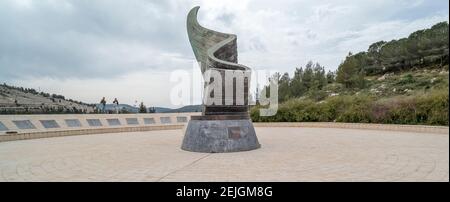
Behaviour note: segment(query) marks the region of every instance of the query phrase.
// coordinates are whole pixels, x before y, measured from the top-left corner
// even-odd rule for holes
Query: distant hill
[[[171,109],[173,110],[168,111],[168,113],[175,113],[192,112],[201,112],[202,110],[202,106],[200,105],[187,105],[189,106],[184,106],[180,108],[176,109]]]
[[[184,106],[180,108],[175,109],[160,107],[155,107],[156,111],[156,113],[177,113],[194,112],[201,112],[202,110],[201,105],[187,105],[189,106]]]
[[[172,110],[174,109],[162,107],[154,107],[155,111],[155,113],[168,113]]]
[[[51,94],[43,92],[39,92],[31,88],[27,88],[11,86],[3,83],[0,87],[0,114],[33,114],[40,113],[38,114],[57,113],[89,113],[93,112],[94,105],[89,104],[77,101],[70,99],[68,99],[61,95]]]
[[[0,114],[52,114],[75,113],[98,113],[101,108],[101,104],[90,104],[68,99],[61,95],[51,94],[43,92],[39,92],[34,89],[12,86],[5,84],[0,84]],[[171,113],[194,112],[201,112],[201,105],[190,105],[174,109],[163,107],[149,107],[148,110],[155,109],[155,113]],[[128,104],[120,104],[119,109],[121,113],[139,113],[139,108]],[[114,104],[106,104],[105,110],[109,113],[114,113],[116,109]]]
[[[149,111],[154,108],[155,109],[155,113],[176,113],[195,112],[201,112],[201,105],[187,105],[189,106],[184,106],[180,108],[173,109],[164,107],[149,107],[148,110]],[[123,112],[125,111],[129,113],[138,113],[139,109],[140,108],[136,107],[126,104],[119,104],[119,109]],[[106,104],[106,110],[109,111],[114,112],[116,109],[114,105],[112,104]],[[97,104],[95,105],[97,109],[101,109],[101,104]]]
[[[121,112],[125,112],[125,111],[129,113],[136,113],[140,110],[138,109],[140,108],[136,107],[126,104],[119,104],[119,109]],[[105,106],[105,110],[108,111],[115,112],[116,109],[114,104],[106,104]],[[99,104],[97,104],[95,105],[97,109],[101,109],[101,105]]]

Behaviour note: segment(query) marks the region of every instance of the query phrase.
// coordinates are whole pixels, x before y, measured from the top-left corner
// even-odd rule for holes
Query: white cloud
[[[411,32],[429,27],[438,22],[448,20],[448,0],[425,1],[421,0],[408,1],[384,0],[376,1],[342,0],[309,1],[287,0],[282,1],[262,0],[238,0],[234,1],[210,0],[178,1],[174,0],[160,1],[133,0],[129,1],[117,0],[113,1],[99,0],[95,1],[73,0],[62,1],[58,0],[26,1],[7,0],[0,2],[0,72],[0,78],[10,83],[42,89],[54,93],[64,94],[68,97],[88,102],[97,102],[99,96],[120,97],[126,102],[132,102],[136,99],[141,99],[149,105],[168,106],[168,80],[171,70],[178,69],[190,70],[194,57],[186,35],[185,20],[187,12],[194,6],[200,5],[199,20],[202,25],[211,29],[237,34],[238,40],[239,62],[255,69],[276,69],[280,71],[292,73],[295,67],[302,66],[310,59],[325,65],[327,69],[334,70],[349,52],[365,51],[370,44],[380,40],[389,40],[408,36]]]

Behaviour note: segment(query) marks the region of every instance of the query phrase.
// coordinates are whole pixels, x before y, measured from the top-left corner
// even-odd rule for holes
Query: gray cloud
[[[317,61],[334,71],[349,51],[356,52],[366,50],[371,43],[381,40],[389,40],[407,36],[411,32],[429,27],[438,22],[448,20],[449,4],[448,0],[425,1],[421,0],[386,0],[380,1],[338,0],[313,1],[301,0],[238,0],[234,1],[212,0],[195,0],[191,1],[165,0],[1,0],[0,5],[0,81],[31,87],[41,86],[44,90],[79,97],[80,93],[88,91],[90,87],[96,85],[106,88],[111,85],[118,90],[120,84],[121,93],[126,94],[129,88],[134,89],[147,83],[146,88],[152,89],[161,88],[161,84],[151,83],[165,81],[171,70],[180,69],[191,70],[194,57],[186,35],[185,21],[187,12],[194,6],[200,5],[199,21],[203,26],[219,31],[238,34],[239,63],[257,69],[274,69],[285,72],[292,72],[294,68],[305,64],[309,60]],[[148,74],[149,79],[143,78],[135,79],[140,72]],[[152,80],[152,72],[158,72],[165,75]],[[165,98],[158,93],[158,102],[163,103]],[[96,101],[97,97],[83,97],[83,99]],[[155,97],[145,97],[141,99],[155,100]],[[90,85],[80,85],[87,81]],[[163,93],[168,89],[158,89]],[[72,85],[80,86],[75,89]]]
[[[186,56],[187,63],[190,57],[189,52],[189,47],[186,43],[184,16],[188,6],[181,12],[167,1],[75,1],[30,1],[28,5],[21,5],[14,1],[0,1],[0,10],[2,17],[0,21],[0,56],[1,77],[17,77],[25,74],[29,75],[65,77],[72,76],[89,77],[102,75],[107,76],[112,76],[130,71],[136,71],[147,68],[175,68],[173,67],[162,67],[160,63],[171,64],[174,60],[163,56],[169,54]]]

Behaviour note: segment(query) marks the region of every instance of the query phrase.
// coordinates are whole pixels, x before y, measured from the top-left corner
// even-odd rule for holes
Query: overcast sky
[[[275,69],[279,71],[292,73],[295,67],[304,66],[309,59],[319,63],[334,71],[349,51],[354,52],[365,51],[370,44],[382,40],[390,40],[408,36],[411,32],[429,27],[438,22],[449,20],[449,0],[376,0],[309,1],[293,0],[210,0],[200,1],[176,0],[0,0],[0,82],[26,87],[31,87],[52,93],[62,94],[67,97],[86,102],[97,103],[103,95],[111,102],[115,96],[123,103],[133,104],[142,101],[148,106],[164,106],[175,107],[169,101],[170,87],[177,84],[169,81],[170,72],[177,69],[192,70],[194,58],[186,33],[186,15],[192,7],[200,5],[199,22],[205,27],[223,32],[233,33],[238,36],[239,62],[254,69]]]

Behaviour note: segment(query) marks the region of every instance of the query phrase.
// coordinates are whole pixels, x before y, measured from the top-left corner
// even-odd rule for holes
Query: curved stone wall
[[[54,115],[0,115],[0,142],[7,141],[61,136],[125,132],[176,129],[184,129],[191,116],[197,117],[200,113],[159,113],[157,114],[76,114]],[[449,127],[443,126],[405,125],[389,124],[374,124],[352,123],[309,122],[272,122],[270,123],[263,122],[259,123],[254,123],[254,127],[294,127],[317,128],[367,129],[424,133],[433,133],[448,134]]]
[[[158,126],[173,125],[185,125],[190,119],[191,115],[197,115],[200,113],[158,113],[152,114],[147,114],[72,114],[50,115],[0,115],[0,135],[16,133],[32,133],[41,132],[64,131],[78,130],[101,129],[136,127]]]

